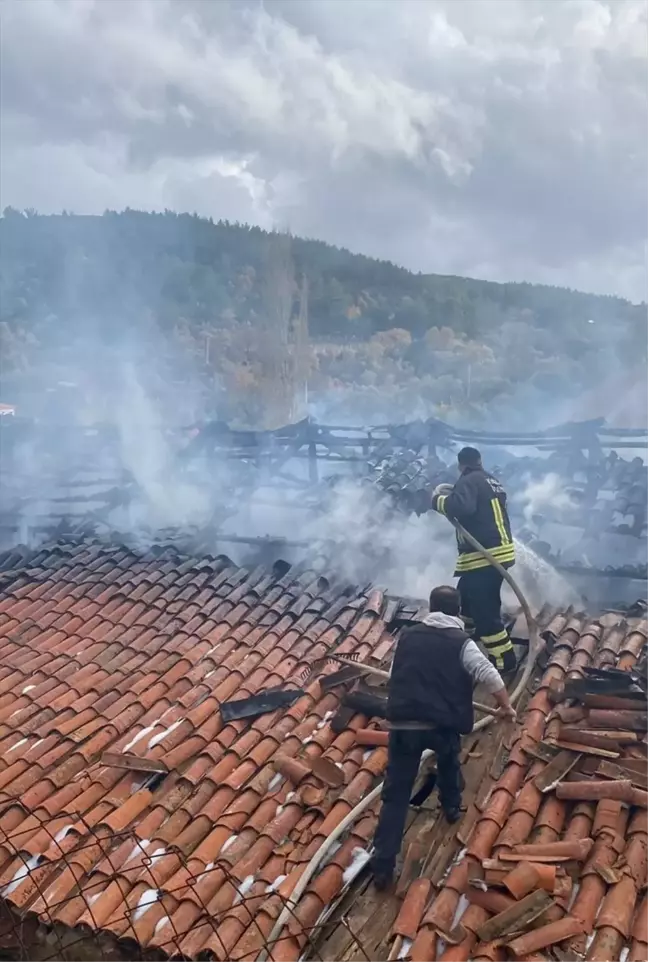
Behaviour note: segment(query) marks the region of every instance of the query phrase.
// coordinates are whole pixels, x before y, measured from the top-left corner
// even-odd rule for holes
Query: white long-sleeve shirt
[[[468,639],[462,651],[462,665],[472,678],[475,684],[482,684],[491,695],[506,687],[500,674],[488,659],[480,650],[474,641]],[[432,627],[441,628],[457,628],[464,630],[464,623],[459,617],[447,615],[437,612],[432,612],[425,617],[424,623]]]

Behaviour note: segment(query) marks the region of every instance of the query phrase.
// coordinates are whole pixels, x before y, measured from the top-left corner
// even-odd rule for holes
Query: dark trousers
[[[388,760],[382,791],[382,806],[374,840],[374,852],[372,863],[374,873],[389,875],[393,873],[401,845],[412,790],[419,770],[422,753],[429,748],[436,753],[438,778],[437,782],[442,809],[447,812],[461,807],[462,778],[460,764],[460,736],[456,731],[438,730],[392,730],[389,735]]]
[[[503,623],[501,613],[501,592],[503,577],[490,565],[461,575],[458,582],[458,589],[460,593],[462,615],[467,622],[466,628],[470,633],[474,627],[474,639],[482,642],[490,659],[498,669],[508,671],[515,668],[515,654],[508,634]]]

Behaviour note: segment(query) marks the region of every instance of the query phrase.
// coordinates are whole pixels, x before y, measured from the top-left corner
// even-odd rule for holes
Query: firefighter
[[[515,563],[515,550],[506,504],[507,496],[500,482],[483,469],[480,451],[472,447],[465,447],[458,453],[459,478],[454,487],[439,485],[432,494],[432,509],[459,522],[506,569]],[[457,531],[458,557],[455,571],[462,604],[462,614],[468,632],[483,645],[490,660],[499,671],[508,675],[516,670],[516,658],[509,634],[504,625],[501,612],[502,575]]]
[[[472,697],[474,685],[480,684],[493,695],[502,716],[514,720],[516,716],[501,676],[473,641],[469,639],[459,616],[461,601],[457,588],[441,586],[431,591],[428,614],[423,621],[404,629],[398,641],[389,680],[387,713],[392,729],[389,734],[387,767],[382,792],[382,808],[374,839],[372,866],[375,886],[382,891],[391,885],[405,825],[412,790],[424,751],[431,750],[436,753],[437,779],[441,806],[447,822],[456,823],[461,816],[461,796],[463,784],[460,762],[461,736],[472,731],[474,722]]]

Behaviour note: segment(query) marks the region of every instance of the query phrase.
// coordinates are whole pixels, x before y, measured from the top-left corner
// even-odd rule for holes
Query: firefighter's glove
[[[452,493],[453,489],[453,484],[443,483],[438,485],[437,485],[432,494],[433,498],[440,496],[446,496]]]

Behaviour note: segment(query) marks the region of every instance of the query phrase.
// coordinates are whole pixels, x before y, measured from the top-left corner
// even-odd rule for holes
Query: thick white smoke
[[[527,523],[532,523],[535,516],[543,513],[547,508],[551,508],[554,513],[563,511],[575,507],[575,502],[569,493],[565,489],[564,483],[558,475],[550,472],[541,478],[532,478],[528,476],[525,480],[525,487],[520,491],[513,493],[512,500],[520,505],[524,517]]]

